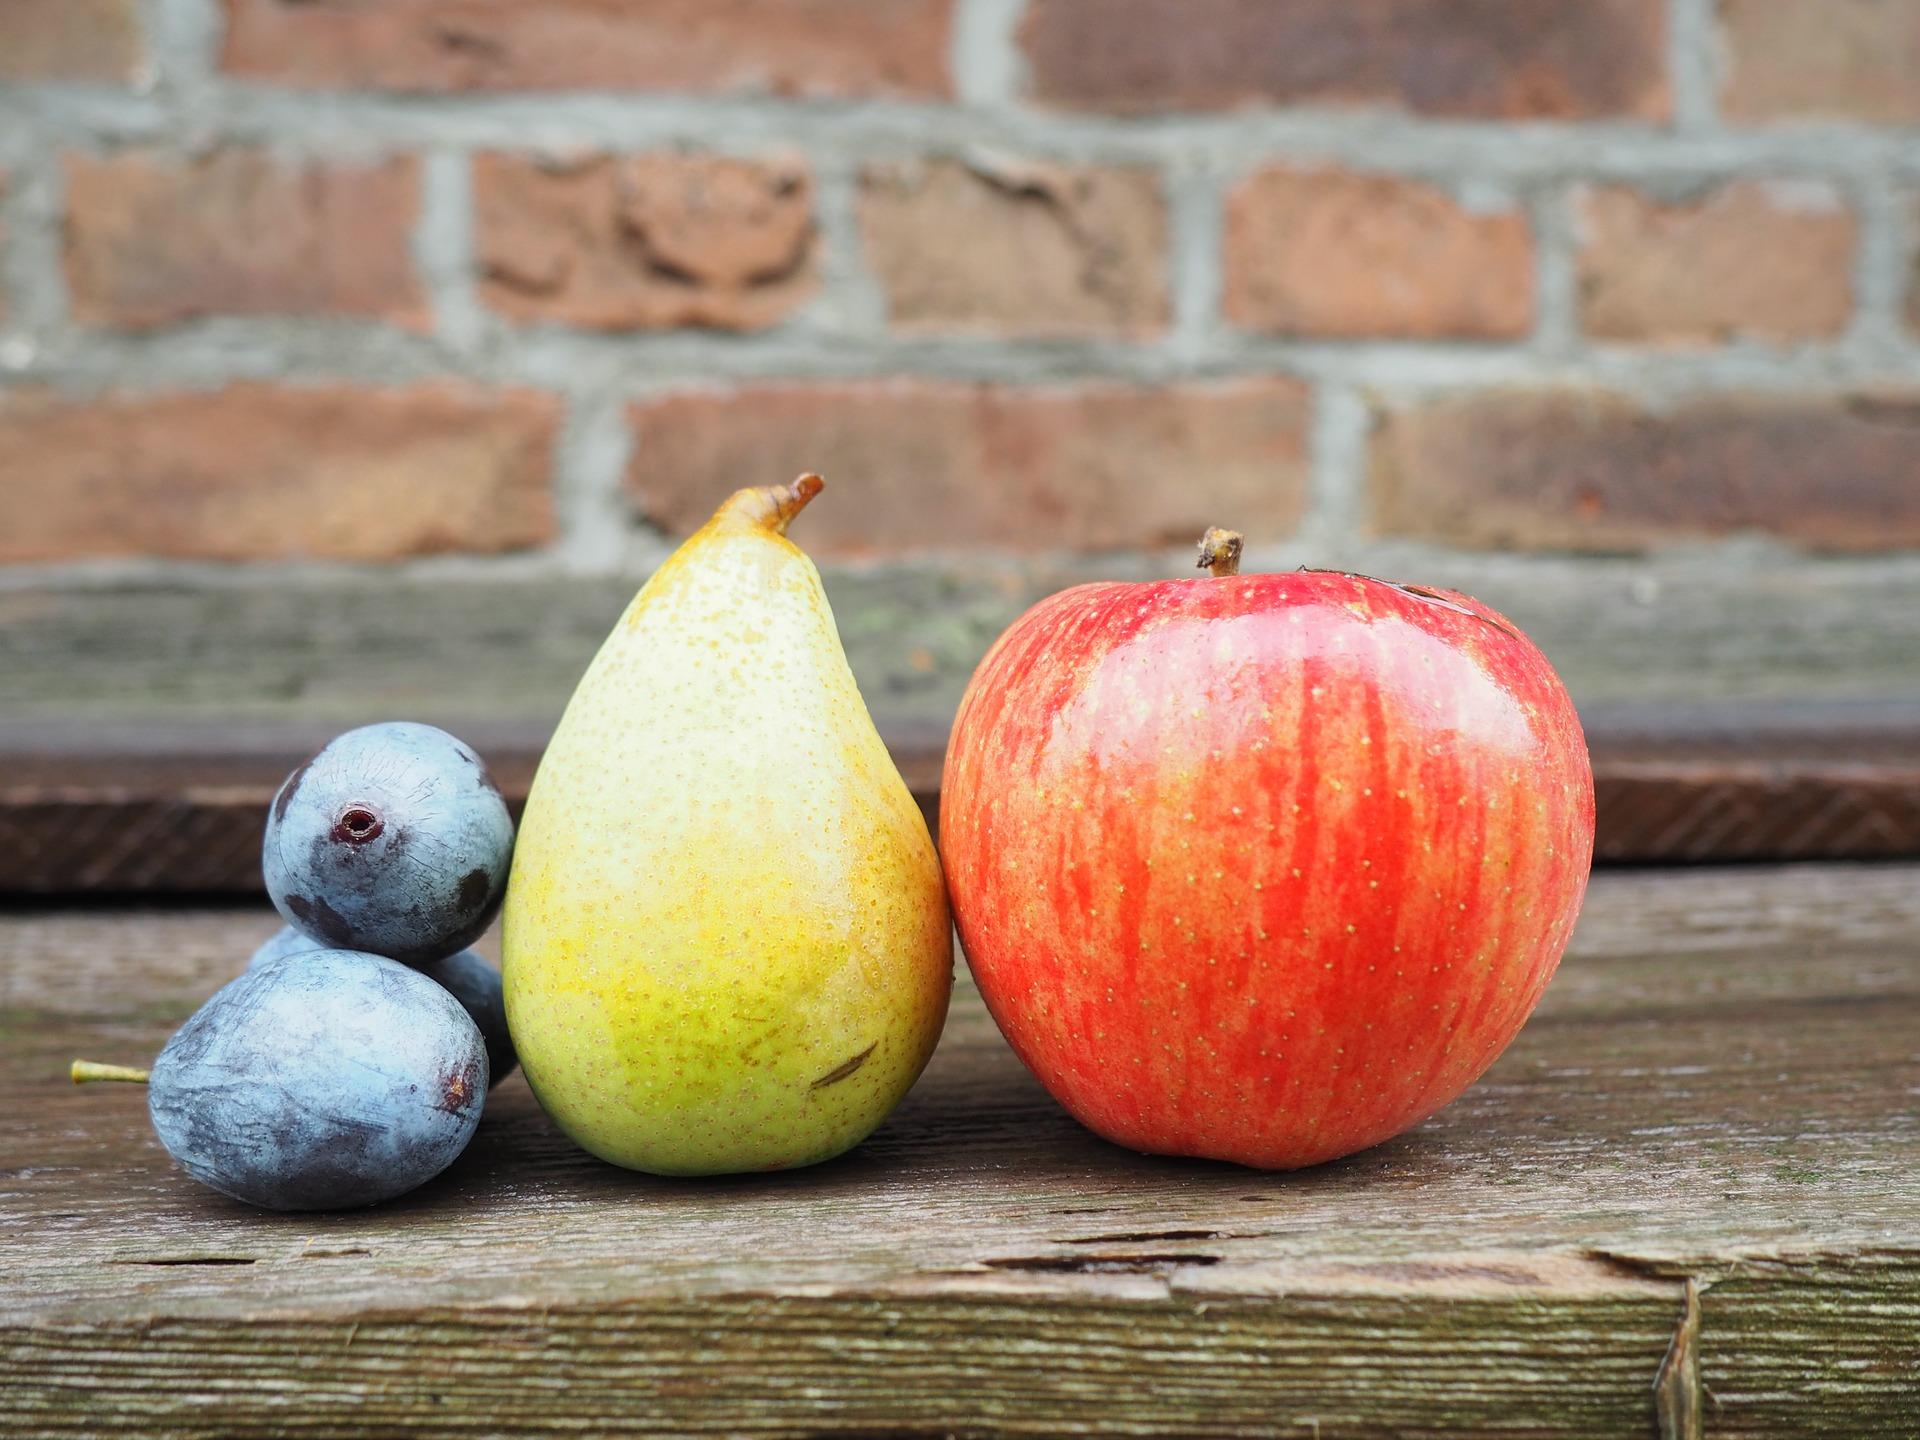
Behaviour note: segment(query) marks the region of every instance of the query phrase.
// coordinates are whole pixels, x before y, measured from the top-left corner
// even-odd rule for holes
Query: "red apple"
[[[1593,845],[1594,795],[1584,736],[1568,694],[1540,650],[1498,613],[1461,594],[1325,571],[1235,576],[1239,537],[1213,531],[1213,577],[1073,588],[1035,605],[1002,636],[976,671],[957,714],[940,799],[940,839],[960,940],[992,1015],[1020,1057],[1070,1113],[1102,1136],[1136,1149],[1291,1169],[1347,1154],[1401,1133],[1453,1099],[1500,1055],[1535,1006],[1569,939],[1585,888]]]

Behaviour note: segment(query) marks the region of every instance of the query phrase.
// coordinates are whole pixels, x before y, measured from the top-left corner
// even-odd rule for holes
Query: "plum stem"
[[[135,1083],[148,1083],[151,1071],[143,1068],[129,1067],[75,1059],[70,1065],[70,1079],[76,1084],[105,1081]]]
[[[1211,526],[1200,541],[1198,564],[1199,568],[1207,568],[1213,577],[1229,577],[1238,575],[1243,546],[1243,537],[1239,532]]]
[[[818,474],[804,473],[788,485],[750,487],[737,491],[723,503],[714,518],[714,523],[757,529],[783,535],[792,519],[824,488],[824,482]]]

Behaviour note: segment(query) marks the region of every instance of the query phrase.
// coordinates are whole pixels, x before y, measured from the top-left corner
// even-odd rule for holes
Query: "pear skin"
[[[739,491],[655,573],[629,606],[582,679],[539,767],[520,827],[504,911],[503,973],[508,1024],[529,1082],[547,1113],[583,1148],[617,1165],[660,1174],[691,1175],[790,1168],[829,1159],[863,1140],[903,1097],[929,1059],[943,1026],[951,985],[951,935],[941,871],[924,819],[879,737],[855,684],[815,566],[783,533],[823,483],[809,474],[789,485]]]

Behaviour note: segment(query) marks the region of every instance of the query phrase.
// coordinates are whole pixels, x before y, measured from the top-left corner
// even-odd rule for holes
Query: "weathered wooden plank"
[[[160,583],[0,592],[0,893],[227,892],[252,889],[260,805],[297,757],[345,725],[400,716],[439,721],[483,747],[511,788],[520,788],[578,675],[629,595],[633,579],[429,579],[361,575],[294,579],[280,585]],[[1481,594],[1516,617],[1558,663],[1588,721],[1599,779],[1601,860],[1634,862],[1920,856],[1920,571],[1902,562],[1780,563],[1731,577],[1675,563],[1373,556],[1381,565]],[[1140,561],[1021,567],[959,562],[901,570],[831,570],[827,578],[855,671],[917,794],[932,808],[947,724],[967,674],[999,630],[1035,598],[1069,582],[1146,574]]]
[[[1594,760],[1598,817],[1596,857],[1600,862],[1772,861],[1827,858],[1887,859],[1920,856],[1920,703],[1908,701],[1872,704],[1770,700],[1679,705],[1602,703],[1588,708],[1585,719]]]
[[[402,714],[448,722],[480,716],[548,729],[639,579],[429,579],[360,574],[243,585],[140,584],[81,589],[23,589],[0,593],[0,719],[143,721],[215,717],[226,724],[257,717],[327,727]],[[1391,550],[1359,558],[1385,573],[1470,591],[1511,615],[1556,663],[1582,709],[1613,702],[1699,702],[1720,699],[1920,699],[1920,568],[1904,562],[1774,562],[1730,575],[1685,561],[1535,561],[1506,556],[1401,555]],[[922,726],[943,734],[968,675],[993,638],[1034,600],[1068,584],[1187,571],[1120,560],[1021,566],[956,561],[901,569],[828,569],[826,581],[851,660],[872,709],[891,728]]]
[[[1588,717],[1598,798],[1597,857],[1605,863],[1920,857],[1920,701],[1865,705],[1838,703],[1596,707]],[[57,895],[142,893],[231,894],[255,891],[265,807],[281,778],[331,733],[324,725],[263,721],[241,726],[171,722],[146,726],[0,721],[0,893]],[[511,804],[521,804],[546,735],[543,727],[478,718],[455,728],[486,755]],[[923,728],[892,733],[892,751],[931,820],[936,811],[945,735]]]
[[[137,1090],[66,1085],[66,1058],[138,1059],[275,924],[264,910],[13,911],[0,916],[0,1345],[0,1432],[157,1435],[514,1433],[943,1434],[1026,1433],[1618,1436],[1653,1433],[1653,1381],[1683,1315],[1686,1279],[1700,1285],[1699,1373],[1710,1435],[1907,1434],[1920,1401],[1920,867],[1800,867],[1600,875],[1569,956],[1535,1020],[1482,1084],[1411,1135],[1348,1161],[1288,1177],[1128,1154],[1079,1130],[1026,1077],[965,985],[939,1054],[900,1112],[849,1158],[805,1173],[704,1182],[652,1180],[599,1166],[551,1129],[517,1076],[495,1094],[475,1145],[445,1177],[393,1206],[358,1215],[272,1217],[222,1201],[176,1174],[152,1143]]]
[[[193,1322],[149,1329],[96,1370],[123,1433],[153,1433],[190,1416],[188,1434],[229,1435],[258,1421],[250,1398],[196,1386],[188,1397],[167,1390],[180,1371],[230,1356],[244,1366],[257,1395],[276,1389],[296,1400],[312,1393],[315,1380],[372,1398],[351,1415],[302,1405],[275,1428],[288,1436],[491,1432],[562,1433],[951,1435],[957,1434],[1303,1435],[1464,1433],[1435,1417],[1435,1387],[1444,1387],[1457,1413],[1500,1417],[1501,1435],[1648,1434],[1646,1397],[1633,1395],[1664,1341],[1672,1306],[1661,1295],[1586,1301],[1544,1295],[1527,1310],[1492,1298],[1454,1298],[1447,1307],[1411,1308],[1401,1296],[1321,1296],[1258,1301],[1189,1295],[1058,1302],[1020,1296],[758,1297],[545,1315],[452,1313],[360,1322],[267,1322],[234,1355],[232,1330]],[[80,1334],[52,1326],[34,1334],[22,1362],[50,1372],[95,1363]],[[49,1434],[69,1433],[57,1403],[21,1413]],[[532,1361],[541,1377],[538,1428],[521,1428]],[[425,1364],[436,1382],[394,1385],[394,1371]],[[1603,1338],[1631,1358],[1594,1363]],[[1542,1363],[1561,1372],[1551,1389],[1537,1382]]]
[[[286,774],[332,736],[327,727],[257,722],[250,726],[55,726],[48,722],[0,723],[0,895],[245,894],[261,889],[260,856],[267,806]],[[517,818],[546,738],[546,730],[481,721],[455,727],[483,755]],[[907,733],[891,739],[898,764],[933,822],[944,742]]]

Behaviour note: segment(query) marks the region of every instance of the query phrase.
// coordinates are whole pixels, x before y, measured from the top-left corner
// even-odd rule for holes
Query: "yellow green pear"
[[[788,1168],[832,1158],[866,1137],[905,1094],[931,1055],[944,1021],[952,978],[949,920],[940,869],[924,820],[876,731],[855,684],[815,566],[785,535],[788,523],[823,487],[809,474],[789,485],[740,490],[658,570],[631,603],[583,677],[540,765],[521,824],[504,912],[503,967],[508,1023],[527,1078],[546,1111],[582,1147],[623,1167],[676,1175]]]

